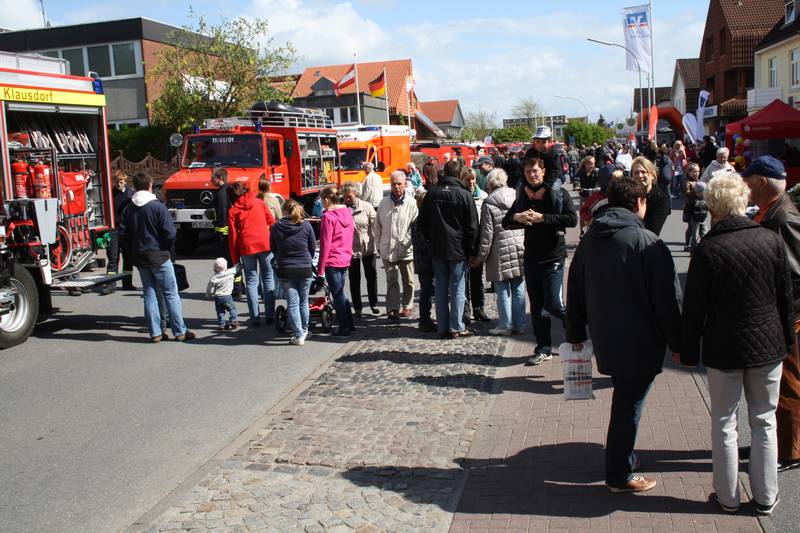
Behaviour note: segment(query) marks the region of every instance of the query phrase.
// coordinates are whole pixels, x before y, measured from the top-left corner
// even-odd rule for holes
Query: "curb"
[[[212,470],[221,466],[234,453],[241,450],[289,404],[305,391],[337,360],[363,342],[362,340],[347,342],[333,353],[315,369],[304,378],[297,383],[262,415],[258,416],[251,424],[237,435],[210,459],[200,466],[183,481],[164,495],[158,502],[122,531],[126,533],[139,533],[147,530],[150,524],[154,521],[170,507],[177,495],[196,486]]]

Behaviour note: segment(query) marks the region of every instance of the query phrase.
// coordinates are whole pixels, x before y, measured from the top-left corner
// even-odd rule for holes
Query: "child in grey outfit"
[[[218,331],[227,330],[234,330],[239,327],[238,318],[236,309],[232,294],[234,286],[234,278],[237,272],[237,268],[228,268],[226,259],[220,257],[215,260],[213,267],[215,273],[210,277],[207,287],[206,293],[209,298],[213,297],[218,320]],[[225,322],[226,312],[229,314],[229,321]]]

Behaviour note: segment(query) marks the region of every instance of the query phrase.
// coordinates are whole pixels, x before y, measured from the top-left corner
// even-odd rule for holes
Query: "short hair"
[[[222,167],[217,167],[213,169],[212,174],[212,179],[220,179],[227,182],[228,177],[228,173],[226,169]]]
[[[450,159],[444,166],[444,174],[447,176],[456,177],[456,178],[460,177],[461,170],[462,164],[456,159]]]
[[[643,183],[635,178],[622,176],[612,179],[609,184],[608,191],[608,202],[610,207],[619,207],[634,211],[638,206],[638,199],[646,199],[647,192]]]
[[[523,169],[533,168],[535,166],[543,170],[545,169],[544,162],[541,158],[531,157],[525,161]]]
[[[248,187],[244,183],[240,182],[235,182],[231,187],[231,192],[233,196],[237,198],[243,196],[249,192]]]
[[[467,177],[474,178],[476,178],[476,173],[474,169],[470,167],[464,167],[461,171],[460,176],[459,176],[461,180],[463,180]]]
[[[416,166],[414,162],[409,162],[406,164],[406,168],[409,168],[416,169]]]
[[[128,178],[128,174],[124,171],[125,170],[119,169],[114,172],[114,176],[117,181],[126,180],[126,182]]]
[[[744,216],[749,199],[749,188],[738,173],[728,173],[712,178],[706,186],[703,196],[709,210],[715,215],[719,217],[724,217],[732,215]]]
[[[689,162],[686,166],[687,170],[690,168],[695,167],[699,170],[698,171],[700,170],[700,166],[698,163],[694,162]]]
[[[144,191],[149,189],[153,182],[152,177],[148,173],[144,172],[139,172],[134,175],[133,182],[133,186],[136,191]]]
[[[495,168],[487,174],[487,188],[490,190],[494,190],[506,186],[508,181],[508,177],[506,172],[500,168]]]
[[[349,181],[343,184],[342,189],[342,195],[351,192],[357,197],[359,197],[361,192],[359,185],[353,182]]]
[[[716,156],[718,157],[724,153],[727,157],[728,156],[730,155],[730,151],[729,149],[725,147],[720,147],[716,152]]]
[[[416,204],[419,210],[420,209],[421,210],[425,198],[427,194],[427,192],[423,189],[418,189],[415,195]]]
[[[403,171],[399,170],[396,170],[391,172],[389,177],[390,179],[390,184],[392,183],[394,179],[401,179],[403,183],[405,183],[407,179],[407,177]]]
[[[633,161],[631,167],[631,173],[633,173],[634,167],[638,165],[642,166],[649,175],[653,177],[657,177],[658,172],[653,162],[643,156],[637,156]]]
[[[372,172],[374,169],[374,164],[370,162],[366,162],[363,166],[368,172]]]
[[[258,187],[260,193],[267,193],[271,192],[271,184],[269,180],[265,179],[264,175],[262,174],[259,180]]]
[[[339,196],[337,188],[335,186],[331,186],[326,188],[322,190],[320,194],[320,198],[324,200],[328,200],[332,204],[340,204],[341,200]]]
[[[770,189],[777,193],[783,193],[786,189],[787,183],[785,179],[771,178],[766,178],[767,184]]]

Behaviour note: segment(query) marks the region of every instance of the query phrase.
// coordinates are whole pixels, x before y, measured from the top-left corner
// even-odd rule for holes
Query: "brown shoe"
[[[397,310],[389,310],[387,314],[387,318],[391,320],[399,320],[399,314]]]
[[[631,480],[623,485],[617,486],[606,485],[611,493],[629,493],[649,491],[657,485],[657,481],[655,480],[646,478],[640,474],[634,474]]]
[[[181,342],[192,340],[196,338],[196,334],[190,330],[186,330],[183,334],[175,337],[175,340]]]
[[[170,339],[169,338],[167,334],[168,333],[162,333],[161,335],[153,337],[151,337],[151,342],[156,343]]]
[[[405,318],[410,318],[412,315],[412,310],[409,306],[409,308],[404,308],[401,312],[401,316]]]

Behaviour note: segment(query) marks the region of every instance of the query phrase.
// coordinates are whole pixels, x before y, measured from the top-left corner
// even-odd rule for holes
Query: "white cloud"
[[[0,27],[7,29],[18,30],[41,27],[44,25],[40,6],[36,0],[0,0],[0,13],[4,14],[0,22]]]

